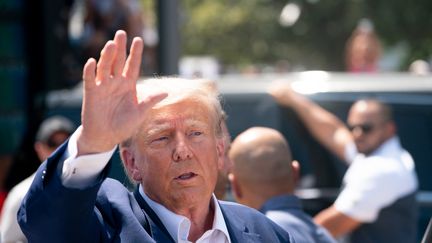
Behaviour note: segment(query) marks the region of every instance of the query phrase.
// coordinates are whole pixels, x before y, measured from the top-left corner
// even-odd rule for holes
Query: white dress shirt
[[[172,212],[162,205],[156,202],[151,199],[144,193],[141,184],[139,187],[139,191],[141,195],[147,203],[155,212],[164,225],[171,236],[177,242],[186,243],[191,242],[187,240],[188,238],[191,223],[188,218],[181,215],[176,214]],[[219,205],[216,197],[212,194],[212,205],[214,206],[215,212],[212,229],[205,232],[196,242],[198,243],[213,242],[230,243],[229,234]]]
[[[372,222],[376,220],[382,208],[389,206],[400,198],[410,194],[417,190],[418,184],[414,162],[410,154],[402,148],[398,138],[394,137],[385,142],[375,151],[371,155],[367,156],[357,153],[354,146],[348,146],[346,150],[354,150],[346,152],[348,159],[353,158],[352,162],[345,175],[343,180],[344,186],[342,191],[334,203],[337,210],[345,214],[362,222]]]
[[[81,129],[81,125],[69,140],[67,151],[64,156],[65,160],[61,176],[63,185],[72,188],[82,188],[95,182],[101,172],[108,162],[115,150],[115,147],[110,151],[102,153],[88,155],[84,155],[77,157],[77,131]],[[191,224],[190,220],[183,216],[174,213],[162,205],[152,200],[145,194],[140,185],[139,190],[144,199],[158,216],[170,234],[173,239],[180,243],[191,242],[187,240]],[[215,211],[212,229],[205,232],[196,242],[201,243],[213,242],[230,243],[230,238],[219,204],[213,194],[212,201]]]

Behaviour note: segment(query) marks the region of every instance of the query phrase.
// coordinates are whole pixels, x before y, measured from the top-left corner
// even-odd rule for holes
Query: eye
[[[168,136],[162,136],[158,137],[152,140],[152,143],[157,142],[155,143],[159,142],[162,142],[168,140]]]
[[[203,134],[203,132],[199,131],[193,131],[189,134],[192,136],[199,136]]]

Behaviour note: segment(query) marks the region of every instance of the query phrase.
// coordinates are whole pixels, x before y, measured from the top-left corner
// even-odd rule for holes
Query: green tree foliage
[[[401,0],[381,1],[367,0],[367,11],[372,19],[376,20],[375,25],[377,31],[380,35],[387,45],[393,45],[402,41],[406,43],[409,48],[408,52],[409,54],[403,62],[402,69],[406,70],[408,65],[413,61],[417,59],[421,59],[430,60],[432,57],[432,32],[430,31],[432,26],[432,1],[427,0],[405,1]]]
[[[279,24],[278,19],[282,9],[288,1],[274,0],[190,0],[182,1],[181,18],[182,51],[184,55],[212,55],[218,58],[225,65],[241,66],[253,63],[262,63],[273,64],[280,60],[286,60],[293,66],[299,65],[309,69],[321,69],[337,71],[344,70],[344,54],[346,41],[360,19],[365,17],[371,19],[374,23],[378,34],[384,45],[393,45],[401,41],[408,43],[411,48],[408,56],[404,63],[403,70],[413,58],[429,58],[432,51],[432,35],[427,27],[432,25],[432,2],[425,0],[419,0],[410,2],[399,0],[386,1],[362,0],[334,0],[330,1],[316,0],[299,0],[295,1],[301,8],[301,14],[299,19],[292,27],[284,27]]]
[[[184,54],[192,55],[209,54],[215,56],[224,63],[231,64],[248,64],[253,60],[256,62],[267,62],[284,56],[282,52],[287,48],[281,48],[278,53],[270,46],[275,45],[283,45],[283,39],[277,37],[278,33],[281,29],[277,21],[278,15],[275,15],[275,8],[282,5],[266,1],[252,0],[246,0],[232,1],[228,0],[216,1],[206,0],[208,1],[183,1],[184,8],[181,16],[183,23],[181,30],[182,38],[182,45]]]

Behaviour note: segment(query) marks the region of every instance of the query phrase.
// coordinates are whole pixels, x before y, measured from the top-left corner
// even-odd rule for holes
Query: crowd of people
[[[415,198],[418,187],[414,161],[409,153],[401,146],[390,107],[378,100],[366,99],[355,102],[350,109],[346,125],[334,115],[291,89],[289,85],[274,84],[268,92],[276,102],[293,110],[318,142],[349,165],[341,190],[334,204],[316,215],[308,215],[302,208],[300,199],[295,195],[301,162],[292,159],[289,143],[279,131],[264,127],[254,127],[246,130],[231,141],[225,115],[216,85],[208,80],[167,77],[149,79],[137,84],[141,70],[141,62],[144,43],[140,37],[128,42],[126,31],[117,31],[113,39],[106,42],[98,59],[90,58],[83,67],[83,95],[81,124],[77,129],[71,121],[61,117],[48,118],[40,127],[34,147],[42,163],[38,170],[9,193],[1,213],[0,230],[1,242],[278,242],[336,242],[346,236],[350,242],[416,242],[417,205]],[[132,192],[119,182],[108,177],[113,153],[118,149],[127,175],[137,188]],[[231,191],[235,202],[227,202],[227,191]]]

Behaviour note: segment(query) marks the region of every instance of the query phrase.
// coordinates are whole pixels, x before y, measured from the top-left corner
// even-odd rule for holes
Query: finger
[[[139,109],[141,110],[141,114],[145,114],[144,113],[147,109],[151,108],[159,102],[166,98],[169,95],[166,93],[160,93],[158,94],[150,95],[143,100],[139,103]]]
[[[97,81],[102,82],[110,77],[113,63],[114,57],[116,50],[116,44],[112,41],[108,41],[105,46],[101,52],[100,58],[97,64],[96,76],[97,80]]]
[[[136,81],[138,78],[140,74],[140,68],[142,56],[143,46],[143,42],[141,38],[137,37],[136,36],[133,40],[131,47],[131,50],[126,62],[125,69],[123,70],[123,74],[128,80],[132,80]]]
[[[278,85],[272,84],[267,90],[267,91],[270,95],[274,97],[278,95],[277,94],[279,87],[276,86]]]
[[[280,93],[283,93],[286,88],[287,84],[283,83],[279,80],[275,80],[277,81],[273,81],[270,86],[267,90],[267,92],[271,94],[273,96],[279,96]]]
[[[90,57],[84,66],[83,71],[83,80],[85,89],[91,88],[95,86],[96,84],[95,80],[96,76],[95,72],[96,70],[96,60]]]
[[[115,36],[114,38],[114,42],[117,46],[117,50],[115,56],[113,67],[113,75],[116,76],[121,75],[124,67],[126,56],[126,50],[127,36],[125,31],[121,30],[117,31]]]

